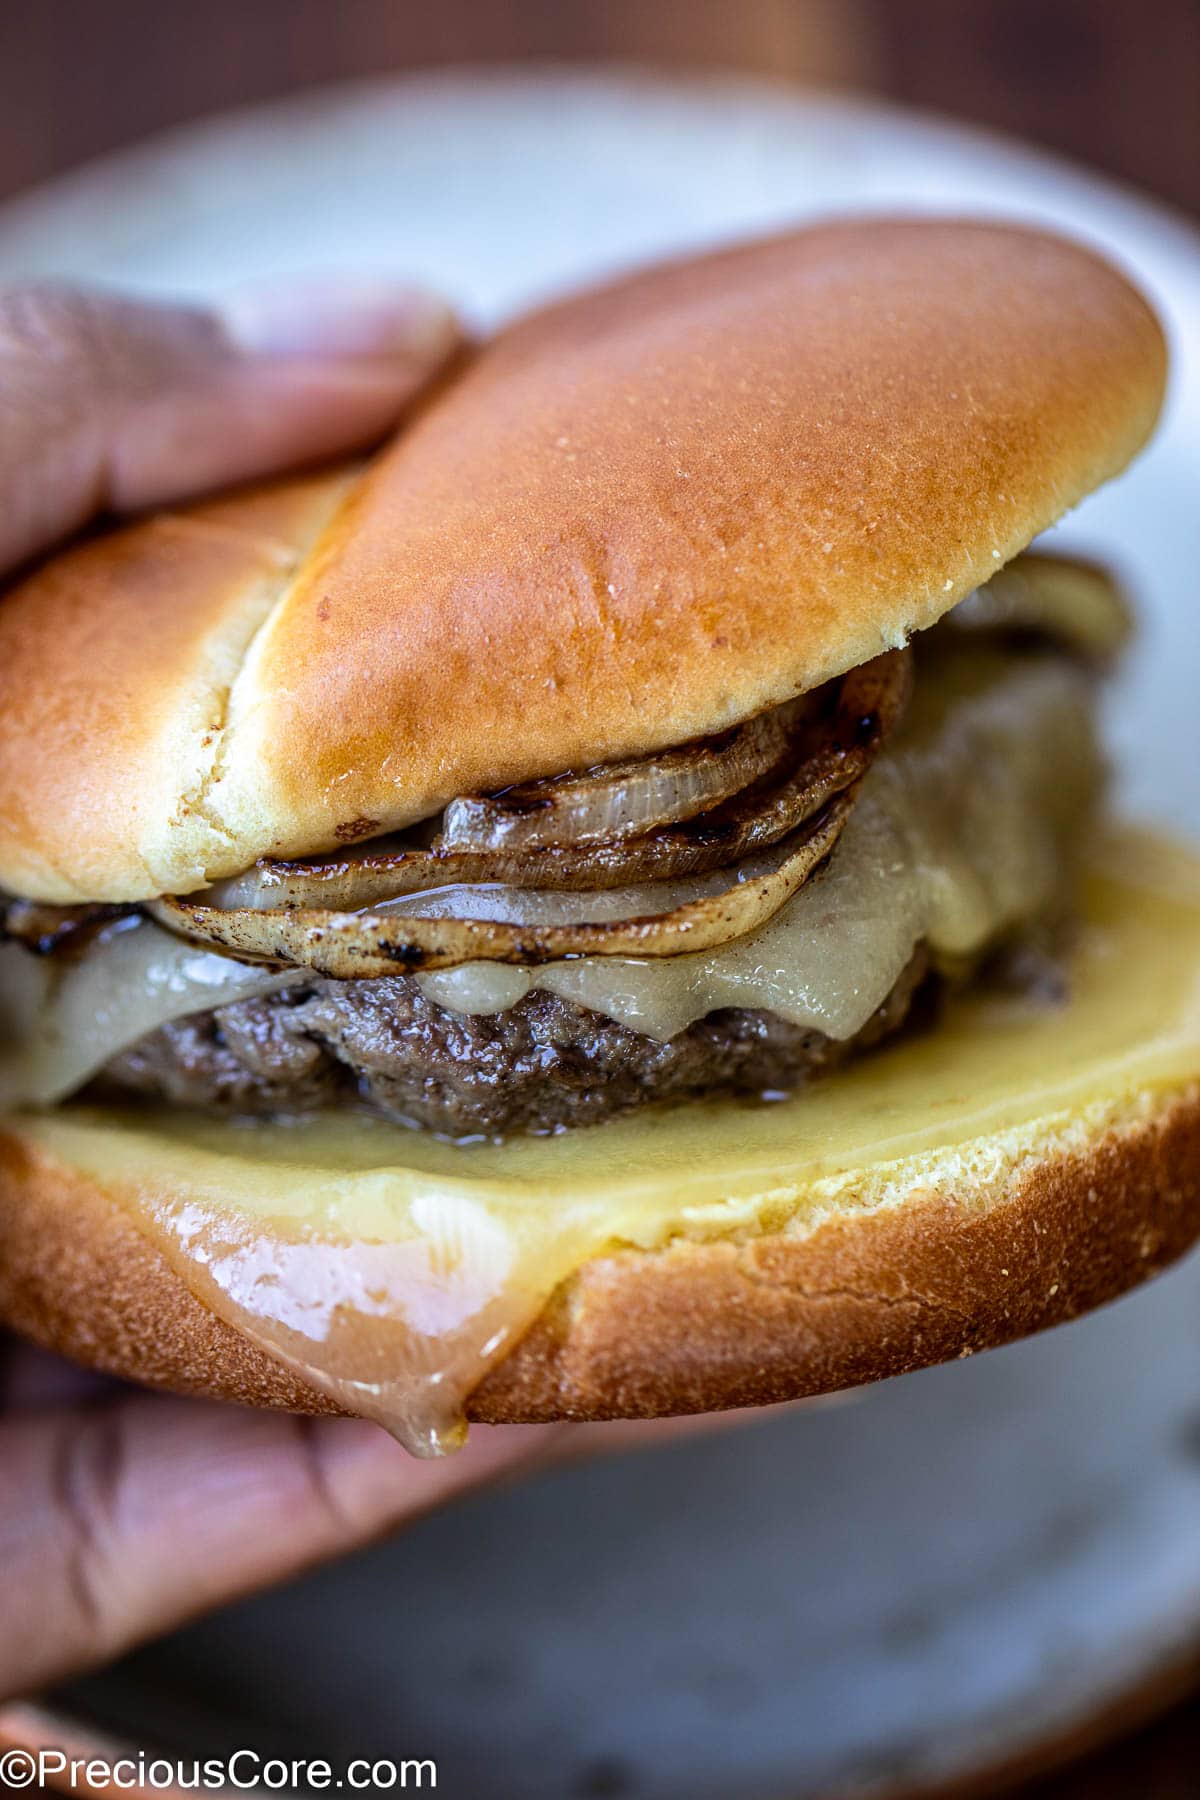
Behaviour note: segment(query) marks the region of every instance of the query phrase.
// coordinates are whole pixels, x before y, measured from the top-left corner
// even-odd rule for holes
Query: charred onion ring
[[[833,848],[857,797],[856,785],[835,797],[797,843],[788,840],[775,866],[744,880],[734,870],[729,888],[662,913],[621,920],[543,926],[476,919],[421,917],[308,909],[269,911],[249,909],[225,910],[182,898],[163,898],[146,908],[158,922],[182,935],[225,948],[244,958],[304,966],[340,979],[449,968],[478,959],[531,966],[586,955],[657,957],[713,948],[766,922],[800,887]]]
[[[960,630],[1032,633],[1063,645],[1068,651],[1102,665],[1114,659],[1132,631],[1132,610],[1118,582],[1107,569],[1082,559],[1027,551],[993,576],[987,584],[971,593],[948,617],[948,623]]]
[[[718,737],[696,741],[647,757],[603,765],[578,776],[562,776],[514,787],[495,795],[473,795],[457,798],[446,808],[439,847],[454,851],[493,853],[616,842],[704,814],[768,775],[784,755],[809,702],[807,696],[757,715]]]
[[[0,941],[12,940],[41,955],[53,954],[68,945],[77,948],[104,926],[118,918],[130,916],[138,910],[131,904],[88,903],[60,906],[13,899],[6,904],[0,901]]]
[[[788,715],[782,750],[761,781],[704,815],[681,824],[658,828],[637,839],[568,847],[549,846],[491,853],[434,846],[319,859],[266,862],[213,890],[210,899],[217,907],[281,910],[314,905],[323,909],[354,910],[412,893],[453,885],[498,882],[512,887],[550,891],[590,891],[699,874],[736,863],[781,841],[818,813],[836,795],[859,781],[906,706],[911,680],[911,660],[906,652],[892,652],[850,672],[840,683],[832,717],[800,719],[792,706],[775,710]]]

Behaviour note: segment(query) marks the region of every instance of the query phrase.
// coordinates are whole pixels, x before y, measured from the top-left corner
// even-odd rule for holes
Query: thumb
[[[421,290],[374,282],[327,282],[241,295],[225,312],[154,304],[113,293],[53,286],[0,289],[0,568],[13,567],[106,509],[135,510],[360,447],[380,437],[461,340],[447,305]]]
[[[143,1394],[126,1394],[86,1408],[12,1416],[0,1428],[0,1563],[4,1571],[4,1630],[0,1632],[0,1701],[110,1658],[205,1611],[287,1578],[322,1560],[360,1547],[472,1488],[531,1469],[550,1452],[562,1426],[481,1428],[461,1453],[436,1463],[417,1463],[375,1427],[353,1421],[303,1419]]]

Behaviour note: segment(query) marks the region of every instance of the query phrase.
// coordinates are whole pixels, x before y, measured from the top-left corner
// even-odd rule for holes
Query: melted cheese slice
[[[21,1119],[21,1131],[109,1188],[207,1306],[341,1403],[381,1422],[419,1453],[451,1448],[463,1438],[463,1404],[489,1366],[512,1346],[558,1283],[586,1260],[619,1243],[652,1248],[681,1235],[699,1239],[782,1230],[801,1235],[838,1207],[896,1204],[917,1184],[952,1183],[956,1172],[1053,1135],[1102,1129],[1200,1078],[1200,858],[1155,840],[1125,834],[1105,844],[1100,861],[1116,874],[1088,878],[1068,1004],[1050,1010],[970,993],[953,1003],[937,1028],[896,1041],[779,1104],[708,1103],[646,1114],[554,1138],[455,1146],[348,1113],[289,1124],[232,1126],[181,1112],[98,1114],[70,1107]]]

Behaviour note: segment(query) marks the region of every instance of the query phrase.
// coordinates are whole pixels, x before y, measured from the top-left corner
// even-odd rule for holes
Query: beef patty
[[[918,990],[931,984],[926,954],[918,949],[881,1007],[852,1038],[840,1041],[758,1010],[726,1009],[710,1013],[664,1044],[556,995],[534,990],[511,1009],[491,1016],[457,1013],[431,1002],[412,976],[351,980],[326,979],[168,1023],[109,1061],[98,1083],[192,1107],[242,1114],[292,1114],[357,1100],[380,1114],[454,1137],[547,1131],[606,1120],[652,1101],[684,1099],[704,1093],[788,1090],[896,1031],[907,1018]]]

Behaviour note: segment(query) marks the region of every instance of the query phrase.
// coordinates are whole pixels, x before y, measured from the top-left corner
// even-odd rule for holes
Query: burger
[[[41,1343],[124,1378],[255,1405],[367,1415],[422,1452],[452,1447],[475,1421],[644,1417],[815,1395],[962,1355],[1081,1313],[1162,1267],[1200,1230],[1200,862],[1162,840],[1105,825],[1095,702],[1129,627],[1122,591],[1104,569],[1027,546],[1131,458],[1150,435],[1163,396],[1165,344],[1150,307],[1115,269],[1074,243],[997,223],[880,219],[832,223],[646,270],[525,317],[470,355],[374,459],[207,500],[88,538],[26,576],[0,602],[0,1096],[0,1320]]]

